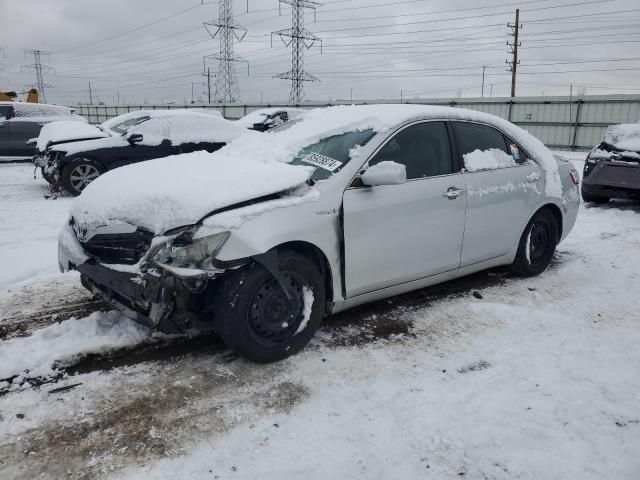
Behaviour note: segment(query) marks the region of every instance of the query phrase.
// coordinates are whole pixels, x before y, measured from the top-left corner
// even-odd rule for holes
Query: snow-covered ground
[[[26,165],[0,165],[0,377],[11,379],[0,384],[0,478],[233,479],[364,478],[637,479],[640,471],[640,319],[638,308],[640,286],[640,206],[616,201],[602,207],[582,206],[574,231],[560,246],[552,268],[534,279],[517,279],[497,270],[359,308],[328,319],[310,346],[297,356],[271,366],[254,365],[232,356],[214,337],[194,338],[152,336],[82,291],[77,276],[57,273],[56,235],[69,207],[69,199],[44,200],[45,186]],[[569,154],[580,171],[584,154]]]

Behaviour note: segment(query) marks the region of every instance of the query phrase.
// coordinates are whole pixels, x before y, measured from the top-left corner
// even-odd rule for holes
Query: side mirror
[[[392,161],[383,161],[368,168],[360,177],[363,184],[367,186],[392,185],[405,183],[407,179],[406,172],[406,166]]]
[[[135,144],[140,143],[142,142],[144,138],[142,134],[138,133],[133,133],[127,136],[127,140],[131,145]]]

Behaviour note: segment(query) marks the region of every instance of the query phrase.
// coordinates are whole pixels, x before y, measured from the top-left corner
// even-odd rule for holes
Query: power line
[[[126,31],[97,40],[83,44],[56,51],[56,54],[69,51],[87,47],[123,36],[146,28],[168,20],[200,7],[203,4],[197,4],[167,16],[146,24],[134,28]]]

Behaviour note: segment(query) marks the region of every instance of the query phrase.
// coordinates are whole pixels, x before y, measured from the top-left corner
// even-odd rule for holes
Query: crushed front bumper
[[[202,328],[201,320],[194,305],[198,293],[203,291],[207,284],[208,276],[180,276],[152,265],[114,265],[101,263],[86,253],[77,238],[71,225],[67,222],[60,232],[58,242],[58,258],[60,270],[64,272],[74,270],[80,272],[82,285],[129,318],[151,328],[156,328],[169,333],[178,333],[193,328]]]

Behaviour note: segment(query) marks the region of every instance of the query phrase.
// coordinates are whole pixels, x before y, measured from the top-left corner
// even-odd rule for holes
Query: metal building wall
[[[445,105],[481,111],[507,119],[527,130],[551,148],[588,149],[601,141],[608,125],[623,123],[636,123],[640,121],[640,95],[613,95],[611,96],[586,96],[578,98],[560,97],[538,97],[474,99],[406,99],[403,103],[420,104]],[[126,106],[82,105],[75,107],[78,113],[88,118],[91,123],[99,123],[120,114],[143,109],[212,108],[219,110],[228,119],[237,119],[257,109],[276,106],[292,106],[287,104],[236,104],[222,105],[190,104],[186,105],[130,105]],[[352,102],[357,104],[399,103],[398,99],[372,99],[364,101]],[[305,103],[301,108],[318,108],[333,105],[320,103]],[[350,104],[350,101],[337,101],[336,104]]]

